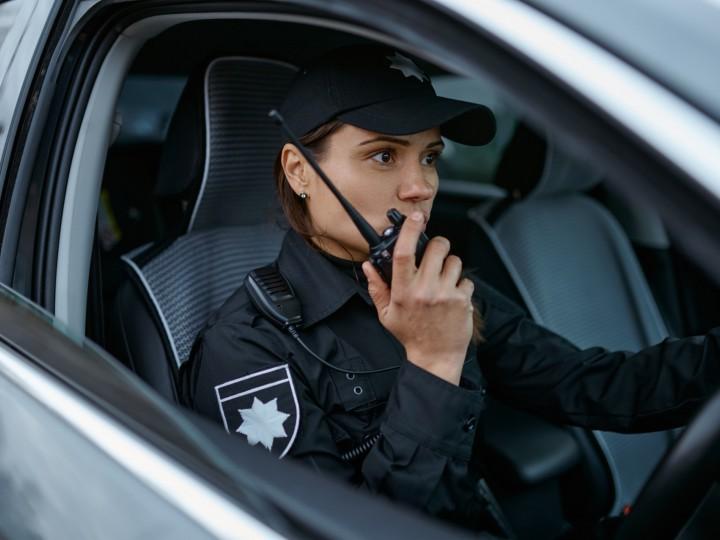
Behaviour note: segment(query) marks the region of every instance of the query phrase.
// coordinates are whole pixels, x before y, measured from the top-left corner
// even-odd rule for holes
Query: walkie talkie
[[[392,279],[392,254],[402,225],[406,217],[394,207],[386,212],[391,225],[384,230],[382,235],[378,235],[372,227],[344,197],[337,189],[320,167],[312,155],[292,132],[287,125],[280,113],[273,109],[269,115],[283,130],[331,191],[336,197],[369,245],[369,259],[386,283],[390,286]],[[419,264],[429,239],[425,234],[421,232],[416,249],[416,264]]]

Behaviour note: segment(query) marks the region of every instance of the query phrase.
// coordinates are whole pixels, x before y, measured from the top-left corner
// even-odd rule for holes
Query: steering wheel
[[[666,455],[642,490],[631,513],[618,527],[615,540],[628,540],[640,538],[651,538],[659,540],[676,538],[700,504],[710,488],[720,477],[720,390],[705,405],[688,426],[676,443]]]

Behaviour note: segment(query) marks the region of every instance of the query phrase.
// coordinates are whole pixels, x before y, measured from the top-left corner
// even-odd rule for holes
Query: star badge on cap
[[[422,82],[429,81],[429,77],[421,71],[419,67],[409,58],[397,52],[392,55],[385,58],[391,62],[389,68],[401,71],[405,77],[415,77]]]

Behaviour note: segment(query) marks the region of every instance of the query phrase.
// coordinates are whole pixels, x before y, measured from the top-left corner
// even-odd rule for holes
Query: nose
[[[405,201],[418,202],[428,200],[434,197],[437,180],[437,173],[433,170],[429,170],[425,167],[419,164],[404,168],[403,178],[399,186],[398,193],[398,199]]]

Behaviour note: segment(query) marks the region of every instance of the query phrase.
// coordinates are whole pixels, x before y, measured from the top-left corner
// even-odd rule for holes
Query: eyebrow
[[[379,136],[362,142],[357,145],[362,146],[377,142],[388,142],[398,144],[404,146],[409,146],[410,142],[405,139],[387,136]],[[445,146],[442,140],[437,140],[429,143],[426,147],[427,148],[438,146],[444,147]]]

